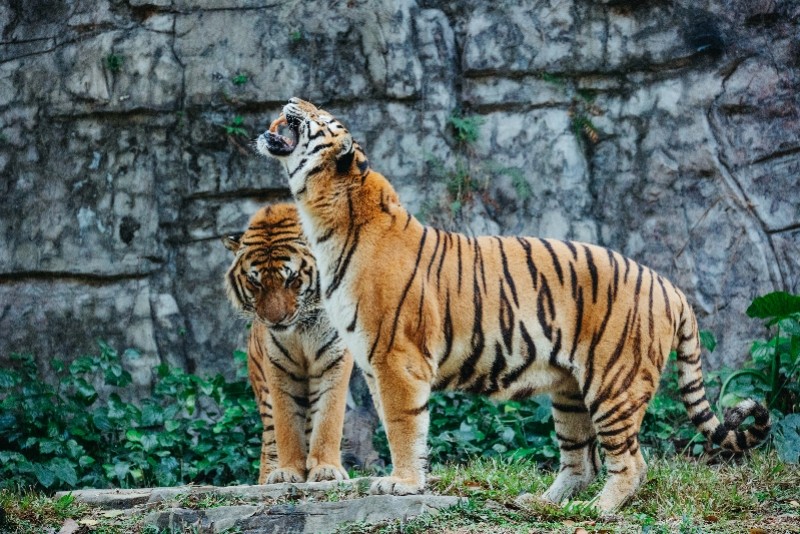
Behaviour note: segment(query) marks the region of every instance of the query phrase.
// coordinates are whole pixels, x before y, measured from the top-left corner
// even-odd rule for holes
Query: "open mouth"
[[[299,137],[300,119],[294,116],[282,113],[279,118],[272,122],[268,130],[262,134],[266,150],[271,154],[275,156],[287,156],[295,150]]]

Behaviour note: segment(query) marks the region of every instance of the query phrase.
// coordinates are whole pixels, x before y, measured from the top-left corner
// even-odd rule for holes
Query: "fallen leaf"
[[[574,521],[570,520],[566,520],[562,522],[563,526],[565,526],[569,527],[574,525],[575,523]]]
[[[125,513],[121,510],[110,510],[102,512],[102,516],[105,518],[112,518],[117,517],[124,514]]]
[[[99,524],[99,520],[91,519],[81,519],[79,522],[81,525],[92,526]]]
[[[767,530],[757,527],[752,527],[748,530],[750,534],[767,534]]]
[[[62,524],[61,528],[58,532],[58,534],[74,534],[80,529],[80,525],[76,521],[72,519],[68,519]]]
[[[796,508],[799,507],[800,507],[800,502],[796,501],[797,500],[793,500],[788,502],[789,505]]]
[[[581,527],[578,527],[574,532],[574,534],[588,534],[588,531],[585,529]]]
[[[711,514],[704,517],[704,520],[708,522],[717,522],[719,521],[719,517],[715,515]]]

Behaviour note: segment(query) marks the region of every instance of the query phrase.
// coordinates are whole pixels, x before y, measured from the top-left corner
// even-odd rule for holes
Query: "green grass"
[[[780,461],[775,453],[757,451],[742,461],[709,465],[700,461],[678,457],[649,459],[648,480],[632,500],[613,517],[599,517],[596,511],[582,503],[596,496],[603,483],[602,477],[569,503],[561,507],[534,502],[523,507],[514,501],[522,493],[541,494],[552,480],[554,473],[539,469],[533,462],[480,458],[463,465],[435,466],[429,480],[429,492],[467,497],[466,503],[433,516],[427,515],[402,523],[342,526],[337,532],[358,534],[377,533],[400,533],[409,534],[430,532],[491,534],[525,532],[607,532],[645,532],[649,533],[674,532],[800,532],[800,467]],[[101,510],[77,503],[68,497],[55,500],[41,493],[1,490],[0,495],[0,532],[31,534],[58,527],[68,518],[88,524],[91,532],[110,534],[150,534],[155,532],[143,526],[144,508],[129,514]],[[239,503],[235,497],[204,497],[179,498],[177,505],[200,509]],[[328,500],[339,501],[362,497],[366,492],[366,487],[353,490],[329,492]]]
[[[84,504],[76,503],[71,495],[64,496],[58,499],[51,498],[41,493],[30,491],[19,493],[6,490],[0,490],[0,533],[11,532],[23,534],[41,533],[46,527],[54,527],[57,531],[66,519],[70,518],[79,517],[89,512],[89,507]]]
[[[467,497],[469,504],[448,510],[436,516],[421,517],[405,523],[376,526],[363,525],[340,529],[341,533],[410,533],[435,531],[448,533],[565,532],[575,533],[580,527],[590,532],[761,532],[800,532],[800,467],[781,462],[774,452],[767,453],[756,451],[744,462],[713,465],[679,457],[649,459],[648,480],[630,502],[611,518],[599,517],[595,511],[583,504],[597,495],[604,480],[603,476],[565,506],[560,507],[534,502],[522,508],[513,502],[522,493],[541,494],[552,481],[554,473],[542,471],[530,462],[478,458],[467,465],[434,467],[428,487],[432,492]]]

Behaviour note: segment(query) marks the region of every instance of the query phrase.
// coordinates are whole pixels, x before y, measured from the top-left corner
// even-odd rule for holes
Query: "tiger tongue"
[[[275,120],[271,124],[268,130],[273,133],[278,133],[279,128],[280,126],[289,125],[287,120],[285,114],[281,113],[281,115]]]

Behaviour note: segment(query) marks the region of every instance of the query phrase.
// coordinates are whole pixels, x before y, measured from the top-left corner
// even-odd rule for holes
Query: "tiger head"
[[[248,229],[242,233],[229,235],[223,238],[223,245],[234,253],[235,257],[226,275],[226,292],[233,306],[244,314],[272,328],[288,328],[319,308],[319,285],[316,264],[303,235],[295,206],[291,204],[275,204],[261,209],[251,218]]]
[[[281,160],[289,176],[290,189],[295,196],[301,195],[308,185],[307,181],[317,175],[326,177],[350,175],[355,165],[362,174],[367,171],[369,165],[366,157],[345,126],[328,112],[317,108],[311,103],[292,97],[284,107],[282,116],[272,124],[269,130],[260,135],[256,141],[256,148],[261,154],[275,157]],[[288,135],[283,135],[278,131],[282,125],[288,130]]]

